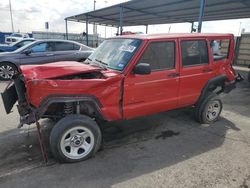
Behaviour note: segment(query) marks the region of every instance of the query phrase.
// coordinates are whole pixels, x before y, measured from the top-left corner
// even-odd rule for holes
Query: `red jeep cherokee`
[[[60,160],[66,162],[73,162],[87,159],[96,153],[101,144],[102,136],[100,127],[103,121],[112,121],[133,118],[193,105],[196,119],[201,123],[211,123],[217,120],[222,110],[222,103],[219,97],[220,92],[229,92],[235,88],[235,84],[239,77],[232,68],[232,63],[234,56],[234,36],[230,34],[158,34],[156,35],[141,35],[121,36],[105,40],[84,63],[72,62],[60,62],[42,65],[29,65],[20,67],[20,74],[16,75],[13,80],[14,84],[8,86],[2,96],[7,114],[18,99],[17,107],[20,114],[20,125],[33,123],[42,118],[53,118],[59,120],[53,128],[50,137],[50,145],[53,155]]]

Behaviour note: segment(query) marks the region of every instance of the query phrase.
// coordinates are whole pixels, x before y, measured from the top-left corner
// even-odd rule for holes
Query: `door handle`
[[[170,73],[169,75],[168,73],[168,77],[174,78],[172,77],[178,77],[179,75],[179,73]]]
[[[204,74],[205,73],[210,72],[212,72],[212,69],[208,68],[209,69],[203,69]]]
[[[46,56],[53,56],[55,54],[46,54]]]

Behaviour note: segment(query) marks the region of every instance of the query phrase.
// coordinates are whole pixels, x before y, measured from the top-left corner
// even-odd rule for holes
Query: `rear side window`
[[[204,64],[209,64],[208,50],[207,43],[205,40],[193,40],[191,41],[183,41],[181,42],[182,56],[182,65],[185,67],[190,66],[194,66]]]
[[[64,42],[56,42],[55,45],[55,51],[68,51],[75,50],[74,43]]]
[[[175,41],[171,42],[167,41],[169,42],[153,42],[149,44],[149,45],[142,56],[139,62],[140,63],[145,63],[150,64],[151,68],[151,70],[157,70],[170,69],[174,69],[175,67]]]
[[[74,45],[74,50],[80,50],[80,47],[82,46],[75,44]]]
[[[229,54],[229,50],[230,40],[228,39],[224,39],[222,40],[212,40],[210,43],[210,48],[211,46],[214,61],[223,60],[223,59],[227,59]]]

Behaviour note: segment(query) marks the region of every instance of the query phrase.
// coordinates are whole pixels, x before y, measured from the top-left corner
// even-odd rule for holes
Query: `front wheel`
[[[76,162],[84,160],[92,156],[97,152],[100,147],[101,143],[101,136],[102,138],[101,132],[98,126],[95,121],[93,121],[90,117],[83,115],[69,115],[57,122],[51,132],[50,139],[50,146],[53,156],[62,162]]]
[[[11,79],[14,75],[15,73],[16,75],[17,70],[14,64],[9,63],[5,62],[1,63],[0,64],[0,80],[6,81]]]
[[[222,102],[218,95],[214,93],[211,93],[208,95],[201,101],[199,103],[195,108],[195,115],[198,122],[208,124],[212,123],[218,120],[219,117],[223,107]]]

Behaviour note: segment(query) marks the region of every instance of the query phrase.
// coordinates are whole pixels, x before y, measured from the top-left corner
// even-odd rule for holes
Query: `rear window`
[[[207,42],[204,40],[191,40],[189,41],[183,41],[181,42],[182,56],[182,64],[184,67],[191,66],[195,66],[205,64],[209,64],[209,60]]]

